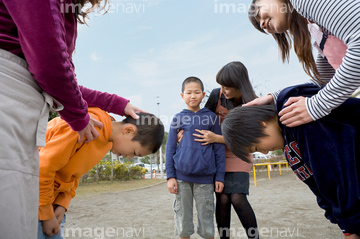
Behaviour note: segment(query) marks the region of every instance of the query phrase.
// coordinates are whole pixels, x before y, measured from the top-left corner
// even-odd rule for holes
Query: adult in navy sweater
[[[195,200],[198,217],[197,233],[204,238],[213,238],[215,233],[213,217],[214,211],[214,181],[215,183],[215,192],[221,192],[223,188],[224,177],[225,173],[225,148],[223,144],[211,144],[204,146],[199,142],[195,142],[193,134],[196,133],[195,129],[208,130],[217,134],[221,134],[220,122],[216,115],[211,111],[206,108],[200,109],[200,104],[205,95],[203,85],[200,79],[193,77],[189,77],[183,82],[182,93],[182,97],[187,105],[187,109],[175,115],[172,121],[168,136],[166,150],[166,168],[169,192],[175,194],[174,212],[175,210],[175,234],[183,238],[188,238],[194,233],[193,216],[193,198]],[[183,137],[178,145],[177,135],[180,130],[183,130]]]
[[[257,151],[265,153],[269,151],[283,148],[288,162],[299,179],[308,185],[317,198],[318,205],[325,210],[325,217],[340,227],[346,238],[359,238],[360,234],[360,123],[360,99],[350,98],[324,118],[296,127],[289,128],[280,123],[277,114],[283,109],[288,98],[300,96],[307,97],[317,94],[320,88],[311,84],[304,84],[287,88],[281,91],[277,100],[276,111],[274,106],[247,106],[230,112],[222,125],[222,131],[226,142],[231,150],[239,157],[246,153]],[[241,132],[236,129],[239,124],[246,130]],[[246,142],[242,141],[244,137],[248,138]]]

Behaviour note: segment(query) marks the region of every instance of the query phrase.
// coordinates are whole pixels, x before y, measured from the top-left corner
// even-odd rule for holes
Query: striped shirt
[[[330,33],[343,41],[347,46],[348,50],[337,72],[321,56],[317,58],[317,67],[324,80],[329,82],[326,86],[315,95],[310,98],[306,98],[306,106],[309,114],[313,120],[319,119],[329,114],[331,110],[337,107],[350,97],[353,92],[360,86],[360,0],[289,0],[297,12],[305,18],[315,23],[325,32]]]

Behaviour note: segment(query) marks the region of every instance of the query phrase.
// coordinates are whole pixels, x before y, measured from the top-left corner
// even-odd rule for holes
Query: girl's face
[[[289,26],[287,22],[287,14],[290,10],[288,6],[284,0],[259,0],[254,3],[258,7],[257,12],[255,12],[257,21],[260,23],[260,27],[265,30],[270,34],[275,33],[282,33],[288,30]]]
[[[221,87],[222,91],[226,98],[227,99],[239,99],[243,96],[242,95],[240,90],[233,87],[229,87],[223,86],[221,84]]]

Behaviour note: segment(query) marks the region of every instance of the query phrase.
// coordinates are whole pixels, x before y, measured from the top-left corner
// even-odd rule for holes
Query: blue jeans
[[[61,223],[61,229],[58,235],[54,235],[50,237],[43,233],[42,228],[42,224],[40,220],[38,223],[38,235],[37,239],[63,239],[64,228],[64,224],[66,220],[66,216],[65,214]]]

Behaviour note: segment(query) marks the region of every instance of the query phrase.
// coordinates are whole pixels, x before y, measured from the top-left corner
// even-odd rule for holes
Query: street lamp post
[[[162,150],[162,143],[159,150],[160,164],[160,171],[161,173],[160,178],[163,179],[164,175],[163,165]],[[157,101],[158,109],[158,116],[160,120],[160,107],[159,96],[157,96],[158,102]]]

